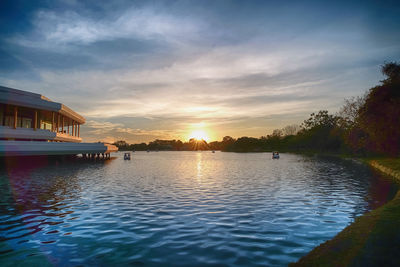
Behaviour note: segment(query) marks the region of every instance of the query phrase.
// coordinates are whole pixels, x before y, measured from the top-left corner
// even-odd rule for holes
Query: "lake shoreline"
[[[395,266],[400,264],[400,260],[398,256],[400,252],[400,230],[397,225],[400,225],[400,189],[396,194],[394,198],[382,206],[359,217],[351,224],[344,229],[333,238],[319,245],[306,255],[301,258],[295,263],[292,263],[288,266]],[[393,182],[400,183],[400,159],[381,158],[379,159],[360,159],[345,157],[347,159],[367,164],[373,168],[393,179]]]
[[[44,157],[36,160],[22,160],[16,165],[8,165],[3,171],[0,181],[4,209],[8,217],[3,236],[9,239],[2,243],[9,250],[0,260],[4,265],[14,263],[25,265],[32,259],[29,255],[35,254],[35,259],[46,261],[47,257],[41,259],[43,249],[62,265],[74,265],[78,263],[89,265],[118,265],[132,263],[131,257],[134,250],[136,259],[132,264],[156,265],[180,262],[184,265],[222,264],[232,266],[285,266],[298,259],[317,245],[334,236],[353,220],[354,216],[362,215],[371,203],[386,202],[381,197],[368,191],[375,178],[364,165],[355,165],[340,159],[318,157],[310,158],[299,155],[281,153],[281,160],[272,160],[269,153],[257,154],[186,152],[177,153],[160,151],[160,153],[133,153],[131,161],[124,161],[122,152],[116,153],[116,160],[110,161],[52,161]],[[24,235],[33,226],[37,227],[37,231]],[[66,246],[65,250],[58,252],[60,246]],[[343,206],[340,199],[348,200]],[[367,184],[364,177],[371,177]],[[382,189],[386,188],[385,183],[381,183]],[[188,252],[181,256],[182,249]],[[21,242],[28,239],[33,241]]]

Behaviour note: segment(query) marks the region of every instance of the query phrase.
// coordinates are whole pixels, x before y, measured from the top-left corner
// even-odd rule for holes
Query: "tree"
[[[243,152],[252,152],[261,151],[262,147],[261,143],[261,139],[249,137],[240,137],[242,138],[238,138],[231,146],[227,148],[228,151]]]
[[[283,136],[283,131],[280,129],[275,129],[274,131],[273,129],[272,135],[273,137],[280,138]]]
[[[126,141],[122,140],[121,140],[114,142],[113,145],[117,146],[119,150],[127,150],[129,149],[129,145]]]
[[[388,77],[383,81],[381,81],[385,84],[388,84],[399,83],[400,77],[400,66],[398,63],[394,62],[390,62],[385,64],[381,67],[381,73]]]
[[[145,143],[141,143],[139,144],[135,144],[131,145],[132,150],[139,151],[145,151],[149,148],[147,148],[147,144]]]
[[[310,118],[304,121],[301,126],[304,130],[309,130],[320,127],[325,127],[329,128],[335,126],[337,121],[337,117],[329,114],[327,110],[322,110],[317,113],[312,113],[310,114]]]
[[[360,96],[354,97],[347,99],[344,100],[345,102],[343,106],[341,108],[338,113],[339,121],[338,121],[341,127],[345,129],[348,129],[352,127],[356,124],[356,120],[357,120],[360,108],[364,105],[367,95],[363,95],[365,96]]]
[[[382,73],[388,77],[382,81],[382,85],[377,86],[370,89],[366,97],[365,102],[359,109],[355,127],[353,131],[359,134],[351,133],[352,137],[362,136],[364,140],[360,142],[356,140],[358,144],[362,144],[367,151],[394,156],[399,155],[400,147],[400,65],[391,61],[382,66]]]
[[[338,116],[330,115],[327,110],[322,110],[317,113],[311,113],[310,118],[304,121],[301,126],[302,130],[298,135],[297,141],[300,148],[302,149],[311,150],[334,151],[338,151],[342,149],[342,140],[339,127],[338,126]]]
[[[225,151],[230,150],[230,147],[234,144],[236,140],[230,136],[227,136],[223,137],[221,144],[221,150]]]
[[[224,137],[223,138],[222,143],[227,144],[232,143],[236,140],[230,136],[226,136]]]
[[[283,128],[282,131],[283,135],[286,136],[295,135],[299,132],[300,128],[300,126],[296,124],[291,124],[293,125],[288,125]]]

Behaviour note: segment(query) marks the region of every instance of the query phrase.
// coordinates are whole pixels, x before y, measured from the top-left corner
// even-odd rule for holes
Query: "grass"
[[[395,171],[400,172],[400,158],[386,158],[382,159],[375,159],[378,163]]]
[[[346,228],[331,240],[324,243],[314,249],[296,263],[290,264],[290,266],[400,266],[400,190],[392,200],[379,208],[363,215],[355,220],[355,222]],[[397,172],[400,172],[400,158],[392,159],[363,159],[370,164],[374,160],[383,166]],[[395,181],[400,183],[400,180]]]

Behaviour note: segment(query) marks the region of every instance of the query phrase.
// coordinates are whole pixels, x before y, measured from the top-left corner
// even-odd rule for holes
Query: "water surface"
[[[113,160],[101,162],[49,162],[45,160],[15,164],[9,163],[0,170],[0,266],[23,264],[73,266],[108,266],[112,265],[147,266],[171,265],[176,266],[267,266],[283,266],[298,259],[319,244],[331,238],[352,222],[354,218],[384,203],[393,196],[397,189],[390,181],[379,176],[363,165],[327,158],[314,158],[283,153],[280,160],[272,160],[269,153],[253,153],[245,154],[212,152],[134,152],[131,161],[124,161],[122,152]]]

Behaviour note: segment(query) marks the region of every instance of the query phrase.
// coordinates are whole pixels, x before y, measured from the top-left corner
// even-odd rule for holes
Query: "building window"
[[[5,126],[14,127],[14,116],[5,116]]]
[[[32,119],[28,118],[24,118],[18,117],[17,120],[17,127],[28,128],[32,128]],[[14,116],[5,116],[5,121],[4,126],[14,127]]]
[[[42,121],[40,127],[40,129],[49,130],[51,131],[52,129],[52,124],[44,121]]]
[[[32,128],[32,119],[28,118],[22,118],[22,123],[21,127],[24,128]]]

